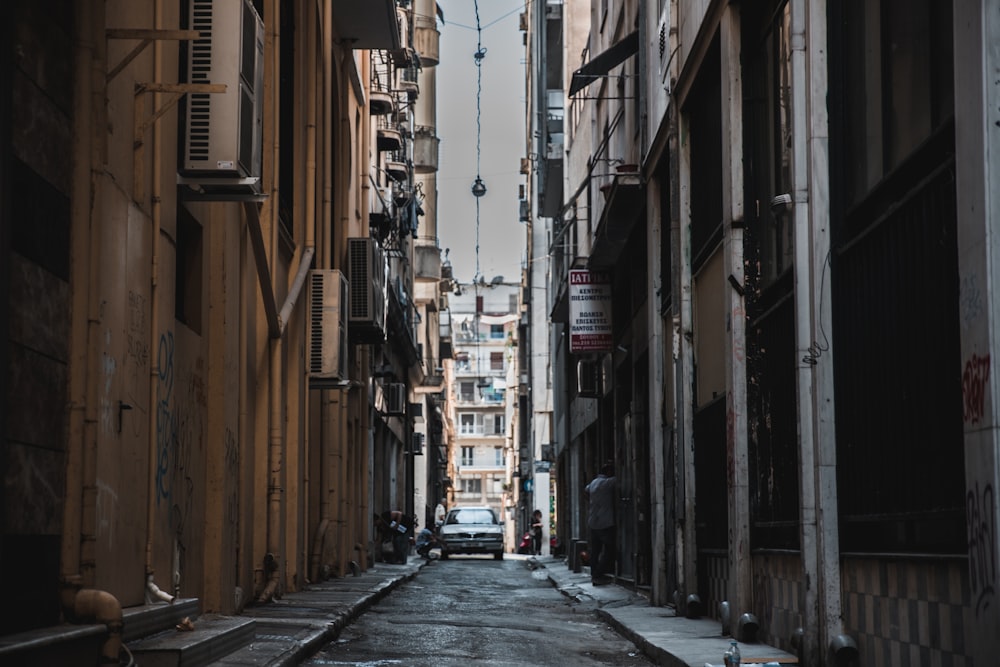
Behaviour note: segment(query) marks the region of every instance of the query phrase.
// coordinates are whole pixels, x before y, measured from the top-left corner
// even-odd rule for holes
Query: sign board
[[[570,353],[607,352],[613,350],[612,335],[612,301],[610,272],[581,269],[570,269],[569,274],[569,305]]]

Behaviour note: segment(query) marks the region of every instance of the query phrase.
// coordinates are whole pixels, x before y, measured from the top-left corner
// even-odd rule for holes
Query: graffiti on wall
[[[106,543],[109,548],[113,548],[115,540],[115,529],[117,518],[119,514],[118,503],[118,494],[112,486],[99,479],[96,484],[97,490],[95,511],[97,519],[97,534],[106,538]]]
[[[994,603],[998,582],[998,569],[1000,565],[997,552],[998,537],[996,533],[997,518],[995,514],[996,501],[992,485],[987,483],[981,491],[978,481],[975,487],[967,492],[967,518],[970,585],[977,617],[984,613]]]
[[[128,296],[128,307],[126,327],[126,345],[123,394],[125,398],[122,402],[128,408],[118,410],[119,431],[124,431],[130,424],[130,436],[139,437],[143,432],[143,425],[148,425],[148,412],[145,408],[149,386],[149,376],[148,365],[150,361],[147,315],[148,300],[144,295],[130,290]]]
[[[976,424],[985,417],[986,397],[990,372],[990,355],[980,356],[974,354],[965,364],[962,376],[963,410],[963,417],[966,424]]]
[[[225,518],[227,525],[232,527],[235,535],[239,533],[239,515],[238,506],[239,470],[240,454],[237,440],[231,428],[226,428],[225,435],[225,471],[228,482],[226,491],[225,508]]]
[[[172,411],[172,399],[174,383],[174,339],[171,331],[161,335],[159,342],[157,362],[158,368],[158,379],[156,408],[157,412],[156,421],[157,459],[155,480],[157,505],[170,499],[170,485],[169,472],[171,452],[176,449],[177,435],[177,417]]]

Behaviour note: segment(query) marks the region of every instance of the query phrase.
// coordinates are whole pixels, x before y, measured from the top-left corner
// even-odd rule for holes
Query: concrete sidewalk
[[[709,619],[691,619],[677,616],[672,608],[651,606],[646,598],[617,585],[593,586],[589,572],[574,573],[563,560],[546,557],[536,557],[530,561],[532,567],[544,567],[549,580],[562,594],[581,602],[593,602],[597,614],[622,635],[630,640],[658,665],[673,667],[692,667],[721,666],[724,654],[733,639],[722,635],[720,622]],[[798,662],[795,656],[765,644],[739,643],[743,667],[770,662],[782,664],[794,664]]]
[[[253,666],[284,667],[299,664],[314,654],[325,644],[336,639],[342,629],[355,620],[369,608],[401,584],[412,579],[427,562],[421,558],[412,556],[406,564],[376,563],[374,567],[360,574],[307,585],[304,591],[285,594],[282,598],[264,605],[246,608],[240,616],[254,619],[256,623],[255,635],[252,643],[212,663],[221,666]]]

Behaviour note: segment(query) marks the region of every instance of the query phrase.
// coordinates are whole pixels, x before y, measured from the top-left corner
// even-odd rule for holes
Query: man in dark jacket
[[[606,574],[612,570],[615,554],[615,520],[614,513],[616,484],[613,464],[609,462],[602,467],[598,476],[587,485],[584,491],[589,500],[588,526],[589,530],[589,545],[592,582],[596,586],[611,583]]]

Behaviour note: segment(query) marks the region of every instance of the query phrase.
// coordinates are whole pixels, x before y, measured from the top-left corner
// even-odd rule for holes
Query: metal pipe
[[[74,97],[72,209],[71,214],[71,263],[73,312],[87,315],[73,317],[69,368],[70,430],[67,446],[66,490],[61,551],[61,583],[60,602],[66,617],[75,622],[97,621],[108,626],[108,636],[101,648],[101,662],[118,664],[121,645],[122,621],[121,605],[111,593],[81,587],[93,579],[93,554],[86,553],[91,570],[83,572],[85,522],[84,499],[88,471],[96,467],[96,409],[93,399],[98,345],[89,345],[100,321],[96,311],[99,238],[91,228],[98,192],[93,183],[93,174],[103,158],[95,149],[92,128],[103,125],[94,122],[104,104],[104,89],[94,82],[104,80],[104,63],[99,42],[93,37],[103,30],[102,12],[95,16],[95,2],[83,2],[78,5],[75,39],[75,76]],[[92,547],[93,534],[89,532],[88,537]]]
[[[175,597],[159,589],[153,580],[155,569],[153,563],[154,526],[156,521],[155,502],[157,492],[156,475],[158,460],[157,418],[158,412],[157,392],[159,371],[158,364],[151,361],[149,383],[148,436],[149,444],[147,482],[147,514],[145,556],[146,597],[147,603],[154,600],[173,601]],[[162,149],[162,134],[158,122],[152,124],[152,167],[151,210],[152,227],[150,273],[150,350],[158,350],[158,303],[159,239],[161,231]],[[154,66],[154,81],[163,81],[162,62],[162,42],[155,39],[153,44]],[[159,29],[162,24],[162,0],[154,0],[154,28]],[[154,94],[154,108],[158,108],[159,94]]]
[[[266,554],[265,558],[267,582],[258,599],[261,603],[271,601],[280,588],[282,567],[280,559],[281,547],[283,481],[282,398],[282,339],[279,331],[277,336],[273,331],[269,343],[268,386],[269,411],[268,420],[268,465]],[[265,37],[265,53],[276,59],[278,39],[276,22],[270,22]],[[266,215],[260,216],[267,221],[271,249],[275,248],[277,209],[265,202]],[[265,75],[265,105],[274,108],[273,86]],[[278,16],[276,0],[267,0],[264,15]],[[269,187],[271,196],[269,202],[277,200],[276,179],[272,177]],[[276,275],[276,253],[272,252],[270,259],[269,274]],[[273,136],[275,125],[273,121],[265,129],[265,136]],[[277,164],[274,142],[271,142],[272,165]],[[267,72],[272,78],[277,70],[273,63]],[[261,233],[264,226],[261,220]]]
[[[92,320],[87,285],[92,269],[88,252],[91,199],[91,126],[91,64],[95,58],[91,30],[93,19],[91,2],[81,2],[76,11],[73,136],[73,167],[71,225],[71,247],[72,313],[87,313],[86,318],[75,314],[71,323],[69,378],[69,431],[66,456],[66,483],[61,552],[61,573],[64,585],[79,586],[80,541],[82,478],[82,445],[86,430],[88,347],[87,339]]]

